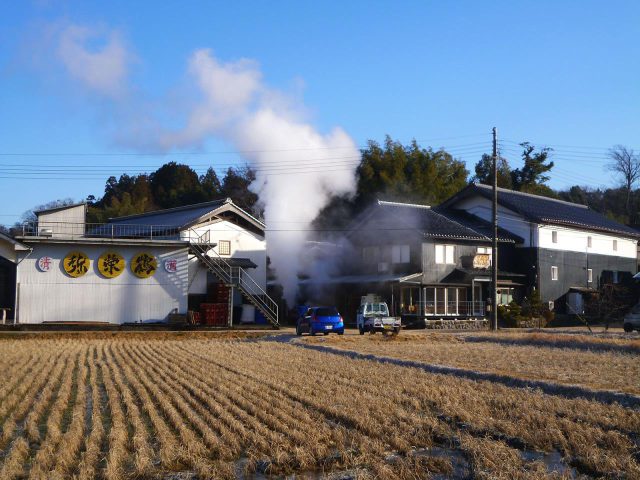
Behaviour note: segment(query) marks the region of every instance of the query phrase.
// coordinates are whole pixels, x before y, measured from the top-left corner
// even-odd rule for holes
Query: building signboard
[[[142,252],[137,254],[132,258],[130,266],[132,273],[139,278],[146,278],[150,277],[154,275],[157,269],[157,260],[154,255],[144,252]]]
[[[125,261],[123,256],[115,252],[105,252],[98,258],[98,269],[101,275],[107,278],[114,278],[120,275],[125,270]]]
[[[39,258],[37,263],[38,267],[41,272],[47,272],[51,269],[52,263],[52,258],[47,256],[42,256],[44,257]]]
[[[164,261],[164,267],[167,273],[176,273],[177,271],[177,259],[173,258]]]
[[[63,261],[63,267],[66,273],[70,276],[76,278],[80,277],[87,273],[89,269],[90,265],[90,260],[86,254],[80,251],[74,251],[67,254]]]

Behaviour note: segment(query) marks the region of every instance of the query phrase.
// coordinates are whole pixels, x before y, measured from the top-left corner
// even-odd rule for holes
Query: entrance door
[[[474,284],[473,289],[473,309],[474,315],[483,315],[481,303],[483,299],[482,294],[482,285]]]

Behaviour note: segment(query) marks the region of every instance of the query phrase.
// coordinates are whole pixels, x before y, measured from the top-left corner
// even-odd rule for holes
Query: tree
[[[258,209],[258,195],[251,191],[249,187],[256,178],[255,171],[248,166],[237,168],[230,167],[227,171],[222,181],[220,192],[221,196],[230,198],[239,206],[245,210],[257,216],[261,216],[262,212]]]
[[[432,204],[438,204],[464,187],[467,183],[468,172],[463,162],[455,159],[446,151],[420,147],[415,140],[409,145],[405,146],[387,136],[383,147],[374,141],[369,141],[367,148],[362,150],[362,158],[357,170],[357,186],[355,202],[357,211],[364,208],[374,200],[381,197],[391,200]]]
[[[161,208],[170,208],[202,202],[207,199],[197,174],[191,167],[173,162],[169,162],[158,169],[149,176],[151,185],[151,189],[155,203]]]
[[[555,192],[544,184],[549,180],[549,175],[544,175],[554,167],[554,161],[548,161],[548,157],[552,150],[548,147],[542,148],[539,152],[535,152],[535,147],[528,142],[524,142],[520,144],[523,148],[522,157],[525,165],[520,169],[516,169],[511,172],[512,182],[514,190],[542,195],[556,197]]]
[[[488,154],[483,154],[482,157],[475,166],[475,175],[472,179],[472,181],[488,185],[493,185],[493,156]],[[512,172],[510,167],[506,158],[499,156],[497,168],[498,170],[497,183],[498,187],[509,189],[513,189],[512,178]]]
[[[618,175],[622,179],[623,185],[626,190],[626,211],[629,221],[633,221],[634,213],[631,208],[631,201],[632,189],[634,185],[640,178],[640,158],[633,150],[621,145],[617,145],[609,150],[609,156],[611,160],[607,165],[608,169]]]

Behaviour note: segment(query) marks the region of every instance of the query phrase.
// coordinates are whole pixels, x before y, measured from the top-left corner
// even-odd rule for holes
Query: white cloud
[[[85,26],[72,24],[64,27],[59,34],[56,52],[58,58],[72,77],[88,89],[109,97],[117,98],[123,96],[127,89],[127,81],[128,67],[132,57],[126,48],[118,32],[113,30],[108,32],[98,29],[91,29]]]

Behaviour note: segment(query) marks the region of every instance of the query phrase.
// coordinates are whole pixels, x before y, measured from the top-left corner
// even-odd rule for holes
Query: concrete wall
[[[165,321],[171,312],[186,313],[188,276],[187,269],[187,249],[175,246],[117,245],[87,245],[70,243],[66,244],[33,244],[34,252],[19,264],[17,273],[18,305],[18,323],[39,323],[47,321],[124,323]],[[125,258],[126,270],[116,278],[106,279],[97,271],[97,258],[105,251],[116,251]],[[155,255],[158,261],[158,269],[152,277],[141,280],[132,273],[129,266],[131,258],[139,252],[147,252]],[[79,250],[85,253],[91,260],[89,271],[80,278],[72,278],[63,271],[62,262],[69,251]],[[53,259],[51,269],[47,272],[41,272],[37,265],[38,259],[46,255]],[[174,258],[178,260],[178,272],[168,273],[164,267],[164,260]]]

